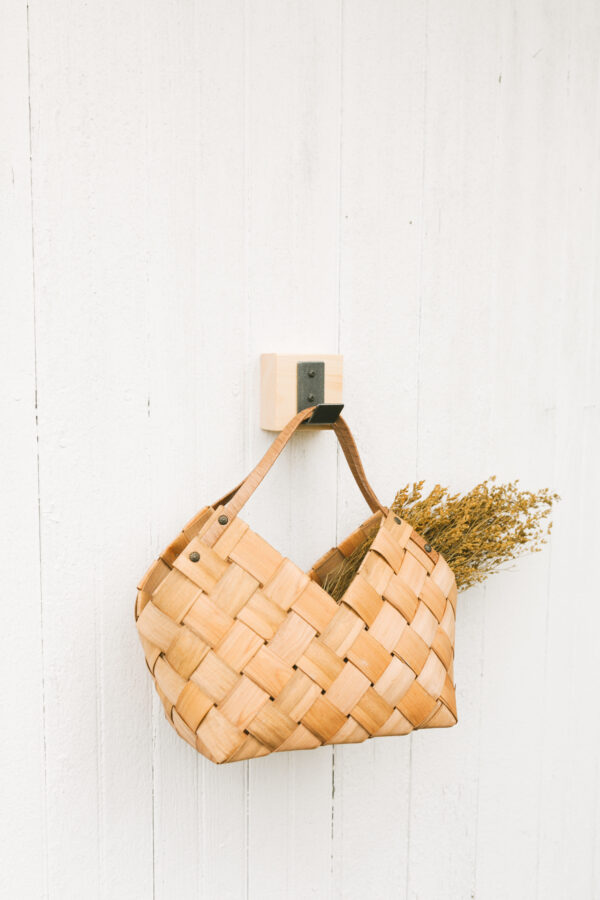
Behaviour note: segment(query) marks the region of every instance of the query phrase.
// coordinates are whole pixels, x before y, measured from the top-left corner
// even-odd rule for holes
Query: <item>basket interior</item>
[[[312,580],[323,586],[327,577],[342,568],[354,551],[376,533],[383,519],[383,513],[379,511],[372,515],[335,547],[332,548],[320,557],[313,565],[308,574]]]

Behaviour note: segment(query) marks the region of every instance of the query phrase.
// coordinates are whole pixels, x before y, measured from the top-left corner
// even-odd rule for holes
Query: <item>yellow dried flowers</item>
[[[535,492],[520,490],[518,480],[504,484],[496,484],[494,475],[464,494],[451,494],[448,488],[437,485],[423,498],[424,480],[398,490],[391,507],[395,514],[404,519],[436,550],[442,555],[453,570],[459,590],[464,590],[483,580],[525,551],[538,552],[546,542],[552,523],[548,521],[553,503],[561,498],[546,488]],[[334,599],[339,600],[352,580],[373,539],[373,535],[354,551],[339,568],[326,577],[324,588]]]

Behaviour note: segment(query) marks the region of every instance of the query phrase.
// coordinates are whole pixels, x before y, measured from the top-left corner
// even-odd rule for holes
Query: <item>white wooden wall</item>
[[[595,0],[361,0],[3,0],[1,37],[1,214],[2,577],[0,895],[9,898],[268,900],[317,898],[455,900],[600,899],[600,607],[598,565],[600,98],[600,7]],[[260,352],[341,352],[345,358],[345,410],[375,489],[387,504],[401,484],[418,477],[464,489],[491,474],[562,493],[550,547],[460,599],[456,665],[460,722],[456,728],[217,767],[195,754],[165,723],[143,661],[133,620],[134,586],[151,561],[195,511],[238,482],[272,439],[257,426]],[[299,434],[250,504],[245,518],[305,568],[368,514],[330,433]]]

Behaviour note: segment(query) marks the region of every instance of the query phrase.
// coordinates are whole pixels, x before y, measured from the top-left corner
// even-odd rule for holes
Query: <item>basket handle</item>
[[[309,418],[316,406],[311,406],[296,414],[280,432],[259,462],[244,481],[222,498],[215,506],[223,504],[223,513],[231,518],[237,515],[256,489],[276,460],[297,428]],[[389,510],[380,503],[367,480],[352,433],[344,419],[340,415],[332,426],[356,482],[372,512],[381,512],[386,516]]]

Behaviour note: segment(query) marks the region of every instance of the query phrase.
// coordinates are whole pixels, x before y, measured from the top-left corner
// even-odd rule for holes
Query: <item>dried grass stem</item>
[[[436,485],[425,498],[423,492],[424,480],[407,485],[397,492],[391,507],[394,513],[409,522],[446,560],[454,572],[459,590],[464,590],[482,581],[524,552],[538,552],[547,541],[552,525],[549,520],[553,503],[560,499],[558,494],[542,489],[536,492],[519,490],[519,480],[497,485],[493,475],[465,494],[451,494],[448,488]],[[341,599],[373,541],[373,534],[347,558],[341,566],[327,577],[324,587],[336,600]]]

